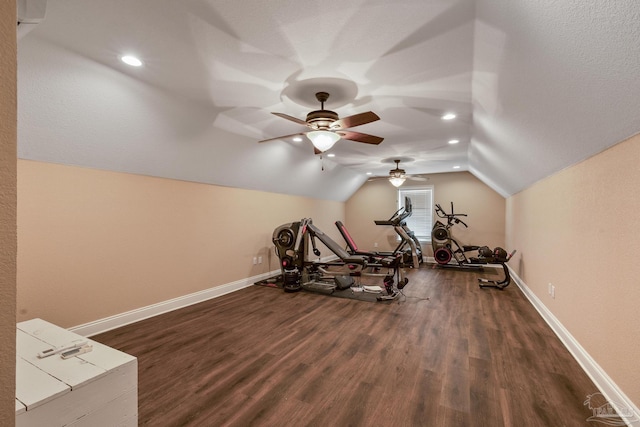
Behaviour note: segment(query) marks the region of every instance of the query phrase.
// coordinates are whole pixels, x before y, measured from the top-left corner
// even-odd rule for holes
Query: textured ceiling
[[[408,159],[402,166],[411,175],[468,170],[504,196],[511,195],[541,179],[594,154],[640,131],[640,7],[635,0],[586,2],[582,1],[426,0],[293,1],[48,0],[46,20],[19,41],[19,157],[37,160],[344,201],[367,179],[365,171],[384,176],[392,166],[392,158]],[[331,150],[335,158],[314,156],[309,141],[278,140],[258,145],[258,140],[305,131],[304,127],[269,113],[279,112],[303,119],[308,111],[320,108],[313,94],[321,89],[333,94],[325,106],[343,116],[374,110],[382,120],[353,129],[386,138],[379,147],[342,140]],[[118,60],[125,53],[136,53],[145,65],[132,69]],[[459,116],[453,121],[441,121],[441,114],[452,111]]]

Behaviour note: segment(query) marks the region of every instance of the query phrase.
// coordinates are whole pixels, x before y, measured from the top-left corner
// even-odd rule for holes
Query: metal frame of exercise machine
[[[487,264],[499,264],[503,267],[504,278],[501,280],[491,280],[483,278],[478,278],[478,283],[480,288],[496,288],[502,290],[510,284],[511,280],[509,269],[506,264],[513,256],[517,252],[514,250],[509,254],[502,248],[496,247],[492,253],[491,257],[486,257],[482,260]]]
[[[468,225],[459,217],[466,217],[466,214],[455,214],[453,203],[451,201],[451,214],[446,213],[439,204],[435,204],[435,211],[438,217],[447,219],[447,225],[437,219],[432,229],[432,246],[436,263],[441,267],[447,267],[481,269],[486,265],[493,264],[498,264],[502,266],[505,278],[497,281],[480,278],[478,281],[481,288],[490,287],[497,288],[502,290],[510,284],[511,279],[509,270],[506,264],[516,252],[515,250],[508,254],[502,247],[497,247],[492,250],[487,246],[465,245],[460,245],[452,235],[451,229],[454,225],[461,224],[468,229]],[[477,251],[477,257],[468,257],[467,252]]]
[[[368,256],[373,258],[378,257],[393,256],[402,255],[401,263],[402,267],[418,268],[423,261],[422,248],[420,243],[414,233],[407,225],[405,219],[412,215],[412,203],[410,197],[405,197],[405,205],[399,209],[387,220],[374,220],[376,225],[393,226],[395,232],[400,237],[400,241],[396,248],[390,252],[364,251],[359,250],[357,245],[344,224],[340,221],[336,221],[335,224],[340,232],[347,245],[347,249],[350,254]]]
[[[395,300],[408,282],[400,265],[400,256],[376,257],[373,261],[367,256],[350,254],[337,243],[313,224],[311,218],[304,218],[300,221],[281,225],[274,230],[272,238],[280,264],[284,291],[290,292],[304,290],[351,297],[358,299],[369,299],[368,295],[379,301]],[[316,239],[322,243],[338,258],[334,261],[314,261],[309,259],[309,242],[316,257],[321,255],[316,243]],[[371,286],[361,284],[361,277],[383,277],[383,286]]]
[[[435,212],[438,217],[447,219],[446,225],[439,220],[434,223],[432,230],[432,245],[435,259],[438,264],[442,266],[450,265],[452,260],[457,263],[456,267],[464,267],[479,268],[478,263],[472,262],[473,258],[469,259],[466,255],[467,252],[480,251],[481,246],[471,245],[460,245],[452,235],[450,230],[454,225],[461,224],[468,229],[468,225],[458,217],[466,217],[466,214],[456,214],[454,211],[453,202],[451,202],[451,213],[447,214],[439,204],[435,204]]]

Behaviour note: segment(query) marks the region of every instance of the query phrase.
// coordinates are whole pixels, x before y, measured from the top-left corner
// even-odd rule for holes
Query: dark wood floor
[[[95,336],[96,340],[138,357],[139,369],[139,424],[146,426],[506,426],[588,426],[587,418],[593,414],[582,402],[597,389],[514,284],[503,291],[477,288],[476,280],[480,273],[426,268],[409,272],[410,283],[404,290],[407,296],[391,303],[371,303],[302,292],[290,294],[277,289],[257,286]]]

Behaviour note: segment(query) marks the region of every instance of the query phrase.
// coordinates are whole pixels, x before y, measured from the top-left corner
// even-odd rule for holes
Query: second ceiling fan
[[[399,165],[402,159],[394,159],[393,162],[395,162],[396,166],[395,168],[390,170],[388,176],[371,177],[368,181],[372,181],[380,179],[387,179],[390,183],[396,187],[400,187],[407,179],[415,181],[426,181],[429,179],[424,177],[407,174],[405,170],[400,168]]]
[[[324,109],[324,104],[329,97],[329,93],[325,92],[318,92],[315,97],[321,104],[321,109],[309,112],[304,120],[281,113],[273,112],[272,114],[305,126],[310,127],[310,131],[261,140],[260,143],[275,140],[305,135],[310,139],[314,146],[315,153],[318,154],[328,150],[340,139],[345,139],[358,142],[376,145],[380,144],[383,140],[383,138],[376,136],[348,130],[345,129],[366,124],[380,119],[376,114],[371,111],[341,118],[333,111]]]

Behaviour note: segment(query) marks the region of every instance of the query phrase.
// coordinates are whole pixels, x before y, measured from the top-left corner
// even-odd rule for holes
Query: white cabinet
[[[40,319],[34,319],[17,324],[16,397],[16,427],[75,426],[137,426],[137,358],[81,336]],[[79,341],[86,341],[93,347],[90,352],[64,359],[58,354],[43,358],[38,358],[38,353],[49,348],[62,346]]]

